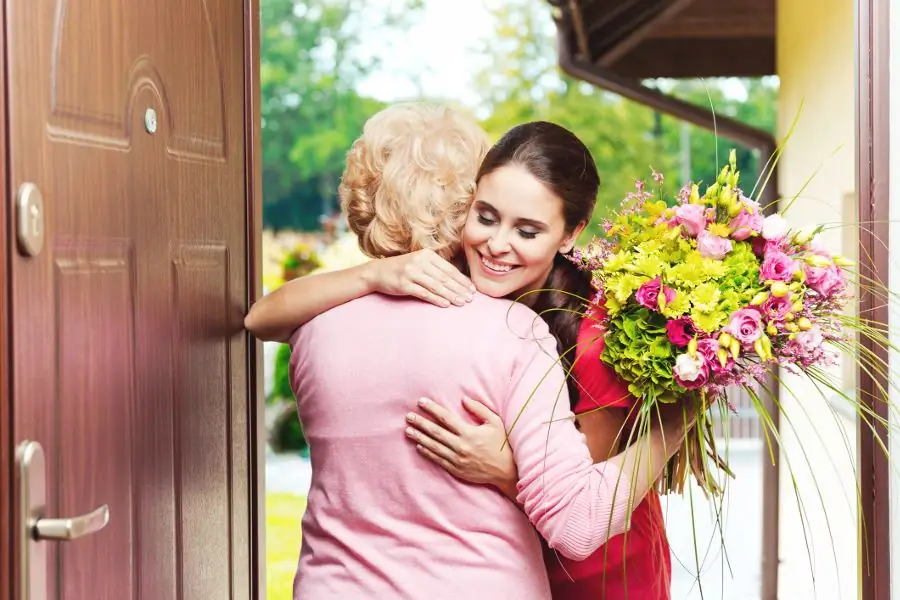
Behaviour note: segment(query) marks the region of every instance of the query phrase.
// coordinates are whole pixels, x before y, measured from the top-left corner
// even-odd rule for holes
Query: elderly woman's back
[[[546,369],[554,362],[529,335],[533,325],[546,336],[546,326],[528,308],[480,295],[468,306],[446,311],[421,302],[372,295],[331,310],[302,327],[293,337],[292,382],[298,399],[299,411],[311,449],[313,479],[303,524],[303,545],[294,593],[295,599],[412,598],[481,598],[526,600],[550,597],[538,537],[525,514],[493,488],[462,483],[421,458],[404,436],[402,422],[420,396],[427,396],[456,407],[463,395],[483,400],[500,414],[519,413],[531,390],[516,389],[516,371],[539,354]]]

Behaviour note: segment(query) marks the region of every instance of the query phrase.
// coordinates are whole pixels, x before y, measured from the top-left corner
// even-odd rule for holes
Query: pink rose
[[[760,236],[757,236],[752,238],[750,242],[752,250],[758,258],[762,258],[766,253],[767,245],[768,245],[767,241]]]
[[[658,299],[661,288],[664,290],[665,298],[667,304],[675,300],[676,294],[675,290],[668,287],[662,286],[660,276],[643,284],[637,291],[635,295],[636,301],[641,305],[652,310],[659,310],[659,303]]]
[[[717,375],[722,373],[726,373],[731,371],[735,362],[729,352],[724,368],[720,362],[718,356],[719,345],[718,340],[711,338],[705,338],[698,341],[697,348],[698,354],[704,357],[704,359],[712,373]]]
[[[753,212],[751,213],[757,214],[761,213],[761,207],[758,201],[752,199],[741,194],[740,201],[748,212]]]
[[[766,253],[760,268],[760,281],[763,282],[768,280],[788,282],[792,279],[793,275],[797,268],[796,262],[790,257],[782,251],[778,250],[771,251],[767,248]]]
[[[706,213],[705,206],[696,204],[685,204],[677,207],[675,214],[675,222],[679,225],[684,226],[686,232],[690,237],[695,237],[706,227]]]
[[[689,354],[685,353],[676,357],[676,363],[673,369],[674,380],[680,386],[685,389],[696,389],[705,385],[709,380],[710,368],[705,359],[699,352],[696,357],[691,357]]]
[[[768,321],[779,321],[783,320],[784,316],[791,311],[792,303],[788,296],[776,297],[771,295],[761,307],[763,314]]]
[[[704,258],[708,258],[720,260],[726,256],[732,249],[732,243],[729,239],[713,234],[705,230],[701,231],[697,239],[697,249]]]
[[[695,329],[693,323],[689,317],[680,317],[680,318],[668,320],[666,324],[666,330],[669,341],[674,345],[678,347],[686,347],[693,337],[695,333]]]
[[[739,213],[730,223],[729,226],[732,230],[731,236],[734,240],[743,241],[755,233],[758,234],[761,232],[763,221],[762,215],[757,212],[752,214],[745,210]]]
[[[757,310],[749,308],[744,308],[738,310],[733,314],[729,323],[724,330],[737,340],[742,346],[747,347],[751,346],[762,334],[762,321],[760,313]]]
[[[806,285],[824,297],[828,298],[842,291],[847,283],[839,266],[833,265],[826,267],[815,267],[806,265]]]

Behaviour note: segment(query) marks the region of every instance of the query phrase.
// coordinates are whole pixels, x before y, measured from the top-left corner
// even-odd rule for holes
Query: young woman
[[[442,306],[461,305],[471,300],[473,286],[488,296],[518,299],[545,316],[565,366],[573,368],[568,384],[570,398],[595,462],[603,461],[621,449],[629,400],[621,385],[596,358],[602,338],[589,319],[582,319],[584,300],[593,294],[587,276],[576,269],[565,257],[593,212],[599,181],[590,153],[572,133],[549,123],[531,123],[513,129],[488,153],[477,176],[478,189],[462,232],[462,253],[471,281],[431,250],[379,260],[346,271],[296,280],[256,304],[247,319],[247,327],[263,339],[286,339],[295,328],[332,307],[372,292],[414,296]],[[566,560],[545,548],[545,558],[555,598],[652,598],[668,598],[668,552],[658,498],[651,496],[632,514],[632,531],[615,538],[582,563]],[[409,415],[409,434],[421,453],[459,477],[475,482],[495,484],[513,498],[517,496],[515,467],[509,454],[500,450],[506,433],[497,416],[471,400],[464,400],[465,407],[483,422],[475,427],[431,402],[428,412],[445,426],[439,427],[418,415]],[[351,177],[342,182],[345,205],[367,190]],[[577,361],[572,349],[577,345],[586,358]],[[364,229],[353,228],[365,240]]]

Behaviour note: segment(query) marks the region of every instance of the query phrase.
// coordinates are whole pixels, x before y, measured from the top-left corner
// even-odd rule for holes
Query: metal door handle
[[[16,449],[16,484],[18,488],[17,537],[19,560],[19,600],[45,600],[52,597],[48,594],[46,576],[48,567],[47,542],[69,541],[98,532],[109,523],[109,505],[104,505],[85,515],[68,518],[45,518],[47,487],[44,453],[40,444],[33,441],[24,441]]]
[[[108,505],[104,505],[83,516],[68,518],[40,518],[34,522],[32,535],[35,540],[62,541],[69,541],[101,531],[109,523],[109,510]]]

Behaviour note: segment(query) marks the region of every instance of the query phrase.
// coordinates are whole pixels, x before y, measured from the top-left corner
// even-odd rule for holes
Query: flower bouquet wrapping
[[[599,293],[593,300],[606,316],[599,325],[606,340],[600,359],[615,369],[639,401],[635,410],[647,426],[655,417],[658,403],[688,402],[699,418],[681,451],[672,459],[660,484],[661,492],[681,492],[690,471],[706,493],[721,493],[713,468],[731,474],[717,449],[714,428],[708,409],[715,406],[727,417],[729,409],[728,393],[741,388],[751,395],[758,411],[765,410],[758,394],[766,373],[779,365],[818,379],[846,345],[843,311],[850,297],[845,267],[852,264],[817,244],[815,238],[821,228],[793,231],[780,213],[763,216],[763,207],[742,192],[733,150],[728,164],[702,193],[699,184],[686,184],[673,198],[665,195],[662,175],[654,171],[655,190],[651,191],[640,181],[611,221],[604,223],[605,237],[594,240],[573,258],[581,267],[590,270]]]

